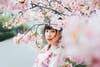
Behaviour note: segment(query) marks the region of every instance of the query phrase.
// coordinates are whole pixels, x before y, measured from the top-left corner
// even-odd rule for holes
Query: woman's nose
[[[50,31],[49,33],[48,31],[47,36],[49,36],[50,38],[51,34]]]
[[[51,36],[49,32],[48,35],[49,36]]]

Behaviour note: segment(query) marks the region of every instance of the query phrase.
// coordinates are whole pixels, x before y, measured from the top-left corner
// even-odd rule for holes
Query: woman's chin
[[[47,41],[50,45],[52,42],[52,40],[47,40]]]
[[[47,40],[48,43],[52,42],[50,41],[52,40]]]

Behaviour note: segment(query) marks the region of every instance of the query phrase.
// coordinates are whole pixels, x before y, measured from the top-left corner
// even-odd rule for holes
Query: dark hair
[[[62,31],[62,27],[60,30],[55,29],[51,26],[46,24],[44,28],[44,33],[46,29],[47,30],[55,30],[61,32]]]

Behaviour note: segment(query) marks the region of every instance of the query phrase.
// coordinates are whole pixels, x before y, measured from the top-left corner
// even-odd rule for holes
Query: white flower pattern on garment
[[[58,67],[59,65],[59,63],[60,65],[62,60],[61,59],[61,49],[63,49],[59,46],[51,46],[51,47],[48,51],[48,46],[50,45],[46,45],[40,52],[34,63],[33,67]]]

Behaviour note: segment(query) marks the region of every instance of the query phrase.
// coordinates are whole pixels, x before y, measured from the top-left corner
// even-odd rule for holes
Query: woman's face
[[[52,29],[50,30],[46,29],[48,30],[45,30],[45,37],[47,41],[51,43],[58,42],[61,37],[61,36],[60,32]]]
[[[57,32],[55,31],[57,30],[51,30],[47,29],[46,31],[45,29],[45,36],[46,40],[50,41],[51,40],[55,37]]]

